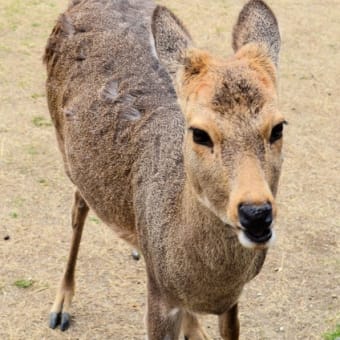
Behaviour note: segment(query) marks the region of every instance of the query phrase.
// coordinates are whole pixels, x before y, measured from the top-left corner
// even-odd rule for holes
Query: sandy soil
[[[47,110],[44,86],[45,72],[41,59],[45,43],[56,17],[66,6],[66,0],[26,1],[0,0],[0,339],[144,339],[145,275],[142,261],[136,262],[130,258],[130,248],[120,240],[93,215],[87,220],[77,268],[77,291],[73,306],[72,327],[65,333],[47,328],[47,318],[66,260],[70,238],[70,207],[74,191],[64,173]],[[321,339],[326,331],[334,330],[336,323],[340,323],[340,253],[339,248],[340,220],[339,208],[340,204],[340,103],[339,99],[340,59],[340,2],[336,0],[312,0],[306,1],[284,0],[269,0],[281,26],[283,43],[280,64],[280,106],[289,121],[285,141],[285,161],[278,200],[280,209],[278,228],[278,244],[270,251],[262,272],[245,290],[240,302],[241,339]],[[199,46],[206,47],[220,55],[230,55],[230,30],[244,1],[163,0],[188,26]],[[204,323],[212,337],[218,339],[215,317],[204,317]],[[33,284],[26,289],[15,286],[15,282],[22,279],[32,280]]]

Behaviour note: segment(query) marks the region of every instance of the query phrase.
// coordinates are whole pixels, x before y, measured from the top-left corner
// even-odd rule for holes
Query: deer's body
[[[197,62],[217,71],[217,76],[210,76],[208,71],[198,71],[197,82],[192,81],[198,70],[189,74],[176,94],[170,77],[175,78],[172,67],[176,67],[183,53],[162,62],[164,52],[173,53],[174,48],[163,48],[162,43],[177,35],[163,36],[167,23],[180,32],[177,44],[182,47],[190,41],[186,31],[176,19],[163,8],[157,9],[152,19],[155,6],[151,1],[134,0],[74,1],[66,13],[61,16],[50,38],[45,57],[48,69],[47,87],[49,108],[55,127],[67,174],[77,189],[73,216],[74,238],[69,264],[53,309],[51,326],[56,327],[58,315],[63,309],[62,329],[68,327],[68,310],[73,292],[74,280],[73,273],[83,225],[89,207],[124,239],[140,250],[145,258],[148,280],[148,330],[150,339],[176,339],[182,324],[184,334],[191,339],[207,339],[193,313],[198,312],[219,314],[221,334],[226,339],[238,338],[237,302],[245,283],[252,279],[261,269],[266,254],[266,241],[249,248],[241,244],[232,223],[237,216],[237,208],[242,202],[259,204],[270,202],[273,206],[281,160],[267,166],[262,158],[257,136],[247,125],[246,120],[231,114],[227,122],[220,118],[215,121],[218,129],[230,131],[229,146],[226,152],[220,151],[217,140],[228,141],[223,136],[214,138],[214,146],[209,154],[216,154],[207,167],[213,167],[215,162],[225,165],[208,175],[203,168],[201,180],[192,175],[192,163],[197,163],[196,155],[203,155],[208,147],[204,144],[187,157],[186,152],[191,117],[197,106],[203,107],[208,118],[213,114],[207,100],[213,99],[213,107],[218,111],[238,110],[239,114],[249,115],[251,104],[255,110],[264,106],[262,96],[268,95],[269,107],[275,104],[275,61],[251,48],[229,62],[216,59],[205,53],[197,54],[198,62],[191,56],[192,66]],[[216,83],[224,84],[228,79],[232,82],[234,78],[241,80],[236,85],[226,86],[227,95]],[[253,178],[238,176],[252,166],[258,167]],[[260,77],[256,76],[256,67],[250,67],[253,57],[260,62]],[[258,194],[248,193],[248,181],[259,187]],[[237,202],[226,212],[220,207],[230,205],[231,197]],[[215,178],[218,186],[200,187]],[[223,169],[232,173],[228,181],[221,173]],[[246,190],[231,189],[242,182]],[[248,132],[248,144],[243,147],[242,139]],[[237,90],[241,92],[237,100],[231,100]],[[239,171],[233,172],[231,163],[239,167]],[[209,130],[209,123],[203,119],[204,126]],[[256,157],[260,157],[263,167],[259,166]],[[190,112],[183,115],[184,107]],[[182,111],[178,103],[177,94],[181,103]],[[196,124],[203,123],[201,117]]]

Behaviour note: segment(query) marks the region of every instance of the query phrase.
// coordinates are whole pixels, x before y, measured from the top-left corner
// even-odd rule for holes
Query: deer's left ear
[[[276,67],[278,66],[280,46],[281,41],[278,24],[276,18],[271,9],[267,6],[265,2],[261,0],[250,0],[243,8],[240,13],[236,24],[233,29],[233,48],[236,53],[244,44],[253,43],[262,46]]]

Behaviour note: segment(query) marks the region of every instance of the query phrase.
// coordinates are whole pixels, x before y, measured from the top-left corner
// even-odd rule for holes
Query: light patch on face
[[[252,249],[259,248],[267,248],[271,247],[275,244],[276,236],[275,232],[272,228],[272,235],[270,239],[265,243],[262,244],[256,243],[250,240],[242,230],[239,230],[237,233],[239,242],[246,248]]]
[[[227,217],[226,213],[222,213],[218,211],[217,210],[211,203],[207,197],[208,196],[202,195],[198,195],[198,199],[200,203],[210,210],[212,212],[224,223],[232,226],[234,225]]]

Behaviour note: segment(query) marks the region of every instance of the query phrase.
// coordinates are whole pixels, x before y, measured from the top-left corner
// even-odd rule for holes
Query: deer
[[[48,106],[67,175],[76,189],[72,211],[72,242],[66,268],[49,317],[49,326],[64,331],[70,327],[71,302],[75,291],[75,267],[85,220],[90,209],[107,225],[143,256],[146,270],[147,303],[146,320],[147,338],[151,340],[176,340],[182,334],[186,339],[195,340],[210,339],[197,317],[201,314],[218,315],[219,332],[224,340],[239,339],[238,302],[244,286],[261,271],[267,252],[275,240],[274,226],[277,215],[276,197],[282,164],[283,128],[286,122],[278,107],[278,70],[280,35],[276,16],[263,0],[250,0],[242,8],[232,32],[233,54],[227,58],[218,57],[196,46],[184,24],[166,7],[154,4],[151,0],[72,0],[68,8],[59,18],[48,40],[44,56],[47,72],[46,86]]]

